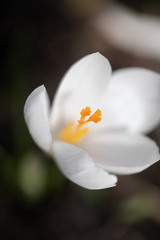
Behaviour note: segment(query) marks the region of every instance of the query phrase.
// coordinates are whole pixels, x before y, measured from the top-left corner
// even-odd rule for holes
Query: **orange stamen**
[[[82,109],[80,113],[81,117],[79,121],[78,119],[78,124],[79,125],[75,126],[74,122],[73,122],[69,124],[61,131],[59,136],[60,140],[73,144],[75,144],[81,141],[84,137],[90,130],[88,127],[81,127],[86,123],[90,122],[99,123],[97,122],[101,121],[101,110],[97,109],[95,113],[91,115],[90,107],[85,107],[85,109]],[[86,117],[89,116],[89,117],[86,121]]]

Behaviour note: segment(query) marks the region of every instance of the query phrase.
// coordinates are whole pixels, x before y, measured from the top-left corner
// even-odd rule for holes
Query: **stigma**
[[[91,129],[87,126],[85,125],[89,122],[99,123],[97,122],[101,121],[101,111],[102,110],[98,109],[91,115],[91,112],[90,107],[86,106],[88,107],[83,108],[80,113],[81,117],[79,118],[81,119],[76,122],[72,122],[70,123],[63,129],[62,130],[59,135],[59,140],[72,144],[77,144],[83,140],[83,139],[90,130]]]

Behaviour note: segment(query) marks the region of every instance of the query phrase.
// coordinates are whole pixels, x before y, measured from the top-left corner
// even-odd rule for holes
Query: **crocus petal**
[[[118,174],[130,174],[140,172],[156,162],[160,159],[159,151],[157,146],[154,141],[147,137],[142,135],[137,135],[121,133],[115,133],[113,134],[103,135],[97,136],[91,139],[88,143],[86,142],[83,143],[83,149],[85,149],[93,159],[95,163],[98,166],[110,172]]]
[[[65,125],[72,121],[78,120],[80,117],[80,113],[81,109],[87,106],[91,106],[92,110],[99,108],[102,103],[102,100],[106,92],[106,90],[111,73],[111,67],[107,59],[99,53],[95,53],[86,56],[71,66],[71,67],[67,72],[61,82],[58,90],[57,91],[56,96],[54,100],[51,112],[51,124],[54,128],[58,129],[58,125],[59,126]]]
[[[107,7],[102,10],[96,17],[92,23],[92,26],[94,29],[100,36],[101,41],[103,41],[103,44],[110,44],[116,48],[121,50],[122,52],[124,51],[141,58],[149,58],[152,60],[157,60],[159,63],[160,57],[160,43],[159,45],[160,33],[159,29],[160,23],[160,18],[157,16],[146,14],[138,13],[133,11],[133,9],[130,9],[125,6],[118,4],[112,2],[112,4],[107,4]]]
[[[153,71],[141,68],[128,68],[120,70],[114,72],[108,90],[105,102],[106,104],[106,108],[104,108],[104,122],[106,125],[110,123],[111,125],[123,128],[133,133],[139,132],[146,133],[152,130],[157,126],[160,121],[160,74],[153,72]],[[108,116],[108,122],[106,121]]]
[[[48,118],[49,106],[49,102],[48,95],[44,86],[42,85],[34,90],[29,96],[26,101],[24,108],[24,117],[30,133],[36,143],[39,147],[45,151],[49,151],[49,150],[52,140],[49,124]]]
[[[117,181],[117,177],[113,175],[112,175],[100,168],[95,166],[95,165],[90,157],[86,152],[75,146],[62,142],[57,141],[53,143],[52,153],[55,158],[57,164],[61,170],[64,175],[69,179],[75,183],[85,188],[90,189],[102,189],[111,187],[115,186],[115,185]]]

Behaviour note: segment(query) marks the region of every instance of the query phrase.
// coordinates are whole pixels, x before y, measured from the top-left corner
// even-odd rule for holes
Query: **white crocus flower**
[[[41,86],[37,88],[29,95],[24,108],[24,116],[31,135],[39,147],[53,156],[57,164],[65,176],[75,183],[85,188],[92,189],[101,189],[116,186],[117,178],[114,174],[128,174],[140,172],[159,160],[160,158],[158,148],[153,140],[143,135],[143,133],[147,133],[157,126],[160,120],[160,74],[141,68],[128,68],[116,71],[111,75],[111,67],[107,59],[99,53],[94,53],[83,58],[73,65],[68,71],[62,80],[58,89],[51,108],[50,107],[47,93],[45,87]]]

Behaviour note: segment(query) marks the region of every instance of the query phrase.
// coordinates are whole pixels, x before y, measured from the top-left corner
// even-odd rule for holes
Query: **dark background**
[[[160,164],[156,164],[142,173],[129,176],[119,177],[118,187],[97,191],[89,191],[77,186],[65,179],[54,164],[53,160],[49,158],[39,150],[33,142],[29,134],[23,118],[23,108],[26,98],[32,90],[41,84],[45,84],[52,101],[57,86],[63,75],[70,65],[82,57],[93,52],[99,51],[110,60],[113,69],[130,66],[148,67],[160,73],[160,64],[157,60],[135,56],[103,41],[88,23],[112,1],[96,0],[92,1],[52,0],[42,1],[19,1],[2,1],[0,9],[1,22],[0,41],[0,77],[1,81],[0,96],[0,139],[1,143],[0,148],[0,239],[13,239],[22,240],[43,239],[70,240],[74,239],[97,240],[155,240],[160,238]],[[160,4],[156,1],[127,1],[118,1],[140,13],[160,15]],[[160,128],[158,128],[149,135],[160,145]]]

